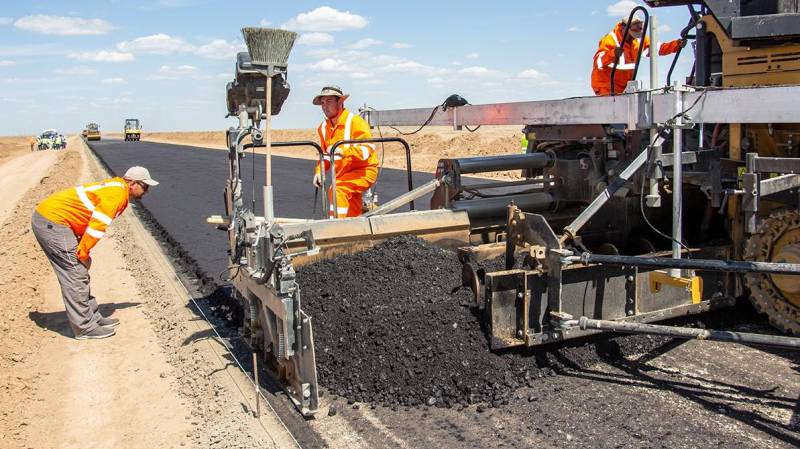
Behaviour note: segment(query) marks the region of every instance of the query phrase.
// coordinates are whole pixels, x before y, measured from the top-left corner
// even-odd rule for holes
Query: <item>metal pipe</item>
[[[661,335],[678,338],[740,343],[791,349],[800,349],[800,338],[729,331],[710,330],[639,323],[620,321],[599,320],[581,317],[577,320],[569,320],[564,322],[564,326],[579,326],[582,330],[591,329],[637,334]]]
[[[433,179],[427,183],[393,199],[379,207],[362,215],[366,217],[381,215],[391,212],[402,206],[434,191],[443,182],[439,179]]]
[[[538,192],[536,193],[504,196],[455,201],[450,210],[457,211],[466,211],[470,219],[495,217],[502,216],[504,211],[506,211],[509,204],[512,200],[521,210],[528,212],[539,212],[554,208],[552,207],[557,203],[555,198],[551,193]]]
[[[539,152],[541,153],[514,154],[509,155],[489,156],[453,159],[454,164],[457,168],[460,174],[470,174],[510,170],[533,169],[552,167],[555,159],[551,153]]]
[[[674,259],[681,259],[682,243],[682,136],[683,114],[684,105],[683,98],[684,92],[682,83],[676,80],[674,96],[675,119],[672,127],[673,131],[673,168],[672,191],[672,255]],[[678,277],[682,274],[677,270],[672,270],[672,276]]]
[[[708,271],[716,271],[746,273],[758,273],[800,275],[800,264],[767,262],[721,260],[705,259],[686,259],[662,257],[607,255],[586,252],[578,256],[570,256],[566,258],[566,262],[579,262],[585,265],[594,263],[616,265],[633,266],[649,268],[659,268]]]
[[[658,57],[653,54],[653,45],[658,46],[657,35],[657,17],[652,15],[650,25],[651,46],[650,51],[650,86],[651,92],[648,94],[651,98],[653,94],[652,90],[659,84],[658,69]],[[645,176],[649,176],[649,185],[648,194],[646,198],[646,204],[650,207],[661,207],[661,198],[656,173],[646,173]],[[648,148],[652,160],[658,160],[661,152],[661,146]],[[656,140],[658,133],[657,126],[652,126],[650,130],[650,135],[649,146]],[[653,101],[649,102],[651,117],[653,109]]]
[[[271,164],[272,160],[271,143],[272,139],[271,132],[271,117],[272,79],[271,75],[267,75],[266,80],[266,87],[265,89],[266,95],[264,111],[266,115],[265,120],[265,131],[266,161],[266,184],[264,190],[264,209],[265,217],[270,224],[274,220],[274,204],[272,184],[272,168]]]

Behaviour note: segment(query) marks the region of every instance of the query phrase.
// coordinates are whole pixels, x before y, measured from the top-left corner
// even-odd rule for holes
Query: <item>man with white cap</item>
[[[334,154],[334,162],[336,185],[336,193],[329,192],[330,204],[329,216],[341,218],[359,216],[362,212],[362,194],[376,182],[378,173],[378,160],[373,144],[366,143],[362,144],[348,144],[338,146]],[[322,88],[320,94],[314,97],[312,103],[321,107],[325,118],[317,130],[322,148],[328,154],[329,148],[339,141],[347,141],[371,138],[369,126],[360,116],[345,109],[344,102],[348,97],[339,86],[330,85]],[[318,162],[313,182],[315,186],[320,187],[320,167]],[[329,160],[325,159],[325,174],[330,173]]]
[[[39,203],[32,217],[32,230],[53,268],[60,284],[67,317],[77,340],[107,338],[115,334],[119,319],[101,316],[95,297],[91,295],[89,284],[90,279],[88,271],[93,263],[89,252],[105,233],[108,225],[126,209],[130,198],[141,199],[147,192],[150,186],[158,185],[145,167],[135,166],[127,170],[124,176],[81,185],[55,193]]]
[[[627,84],[633,77],[633,72],[640,45],[644,45],[643,56],[651,57],[649,37],[645,36],[642,44],[643,22],[639,17],[634,16],[631,21],[625,42],[621,43],[628,19],[627,17],[620,20],[612,31],[601,39],[597,50],[594,56],[591,77],[591,86],[596,95],[600,96],[609,95],[611,91],[610,79],[612,70],[616,66],[616,70],[614,78],[614,93],[619,94],[623,92]],[[658,54],[662,56],[675,53],[685,45],[686,41],[681,39],[671,41],[658,44]]]

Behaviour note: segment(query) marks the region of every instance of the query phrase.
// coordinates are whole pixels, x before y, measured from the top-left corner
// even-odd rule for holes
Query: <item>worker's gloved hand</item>
[[[315,187],[321,187],[321,177],[319,173],[316,173],[313,178],[312,182]]]
[[[679,44],[681,48],[685,47],[687,43],[687,39],[680,39],[679,42]]]
[[[623,48],[621,47],[616,47],[615,50],[615,59],[618,60],[622,56],[623,52]]]
[[[79,260],[80,263],[85,266],[87,270],[89,270],[91,266],[92,262],[91,256],[86,259],[84,260]]]

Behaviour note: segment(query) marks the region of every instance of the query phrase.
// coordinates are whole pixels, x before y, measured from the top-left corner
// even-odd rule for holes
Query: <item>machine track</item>
[[[751,292],[751,301],[758,311],[767,315],[771,324],[785,332],[800,336],[800,282],[788,275],[772,275],[761,273],[748,273],[745,278],[747,285]],[[778,210],[762,221],[756,233],[748,239],[745,251],[745,260],[769,262],[787,262],[798,263],[798,253],[800,253],[800,212],[791,210]]]

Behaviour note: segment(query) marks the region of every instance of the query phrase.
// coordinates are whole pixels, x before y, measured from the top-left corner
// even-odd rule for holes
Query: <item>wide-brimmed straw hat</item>
[[[321,97],[326,96],[334,96],[341,97],[346,99],[350,96],[344,93],[342,89],[338,86],[333,85],[329,85],[322,88],[320,93],[314,97],[312,103],[315,105],[321,105]]]

